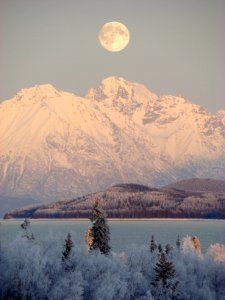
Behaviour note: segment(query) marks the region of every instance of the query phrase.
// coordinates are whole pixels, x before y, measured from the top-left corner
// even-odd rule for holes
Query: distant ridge
[[[104,191],[98,192],[74,199],[55,202],[47,205],[28,207],[13,210],[5,215],[5,219],[14,218],[90,218],[92,207],[96,199],[100,200],[109,218],[197,218],[207,218],[220,219],[225,218],[225,192],[186,191],[173,188],[166,188],[158,189],[136,184],[117,184]]]
[[[127,184],[123,183],[121,184],[117,184],[112,186],[112,189],[117,189],[122,191],[137,192],[141,192],[157,190],[158,189],[153,189],[147,186],[138,184],[131,183]]]
[[[182,180],[165,186],[164,188],[173,188],[182,190],[186,191],[213,192],[224,192],[225,194],[225,180],[205,179],[195,178],[191,178],[193,179]]]

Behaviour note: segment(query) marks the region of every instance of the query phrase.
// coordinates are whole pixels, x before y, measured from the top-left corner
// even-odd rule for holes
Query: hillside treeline
[[[221,192],[195,192],[172,189],[156,189],[134,184],[121,184],[110,188],[105,191],[92,194],[75,199],[61,201],[50,204],[37,207],[32,207],[14,210],[5,215],[5,218],[90,218],[91,209],[96,199],[100,199],[105,210],[109,218],[225,218],[225,193]]]

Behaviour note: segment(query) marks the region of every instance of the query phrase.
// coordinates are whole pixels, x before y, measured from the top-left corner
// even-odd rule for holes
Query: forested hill
[[[5,219],[12,218],[89,218],[91,214],[91,209],[94,202],[97,198],[101,200],[103,207],[109,218],[225,218],[225,192],[203,191],[199,192],[193,191],[187,191],[170,188],[157,189],[135,184],[120,184],[109,188],[107,190],[77,198],[72,200],[65,200],[42,206],[36,206],[13,210],[5,215]]]

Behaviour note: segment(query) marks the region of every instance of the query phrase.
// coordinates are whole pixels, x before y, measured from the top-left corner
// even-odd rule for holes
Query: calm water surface
[[[136,221],[115,221],[110,220],[109,223],[111,231],[111,246],[114,251],[120,251],[124,250],[131,245],[149,245],[151,235],[154,235],[156,240],[163,245],[168,243],[175,245],[178,233],[181,238],[188,235],[200,238],[202,249],[204,252],[211,244],[220,243],[225,244],[225,220],[192,220],[178,221],[158,220]],[[86,220],[31,220],[31,230],[34,234],[36,240],[41,240],[47,237],[48,234],[59,235],[64,238],[69,231],[71,233],[75,244],[85,244],[85,242],[83,234],[91,225],[90,221]],[[2,243],[7,243],[14,239],[21,230],[20,225],[24,220],[1,220],[0,233]]]

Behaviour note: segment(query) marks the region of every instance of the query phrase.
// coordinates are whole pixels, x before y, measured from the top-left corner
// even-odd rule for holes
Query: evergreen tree
[[[64,248],[62,253],[63,257],[62,255],[62,259],[64,262],[67,258],[68,259],[69,256],[72,249],[74,245],[73,246],[73,242],[71,238],[71,234],[69,232],[65,240]]]
[[[20,226],[23,231],[23,237],[25,237],[29,240],[34,240],[34,236],[33,233],[30,233],[30,221],[27,219],[25,219],[23,223]]]
[[[163,252],[161,252],[161,254],[159,258],[159,261],[157,262],[155,267],[154,270],[156,274],[155,278],[156,282],[161,281],[163,286],[166,286],[169,280],[175,277],[175,269],[172,263],[168,261],[165,253]]]
[[[175,272],[175,268],[172,262],[169,261],[167,257],[165,252],[162,251],[160,254],[159,259],[154,268],[155,274],[155,278],[153,282],[151,283],[155,288],[154,293],[155,299],[170,299],[174,300],[179,299],[178,295],[176,291],[178,285],[178,281],[174,282]]]
[[[177,236],[176,245],[177,249],[180,250],[181,245],[180,236],[179,235]]]
[[[157,245],[154,238],[154,235],[152,235],[150,246],[150,252],[154,252],[157,248]]]
[[[162,245],[160,244],[159,243],[158,248],[159,253],[163,253],[162,252],[163,248],[162,250]]]
[[[171,252],[173,248],[172,247],[170,244],[167,244],[165,247],[165,251],[167,255]]]
[[[27,219],[25,219],[23,223],[20,225],[23,230],[27,230],[27,229],[30,225],[30,221]]]
[[[96,200],[93,206],[92,213],[91,221],[93,225],[92,226],[90,231],[92,238],[93,238],[92,243],[90,246],[90,250],[100,249],[101,254],[107,254],[109,253],[111,248],[109,244],[110,238],[110,231],[106,217],[105,213],[102,208],[100,204],[99,200]]]

